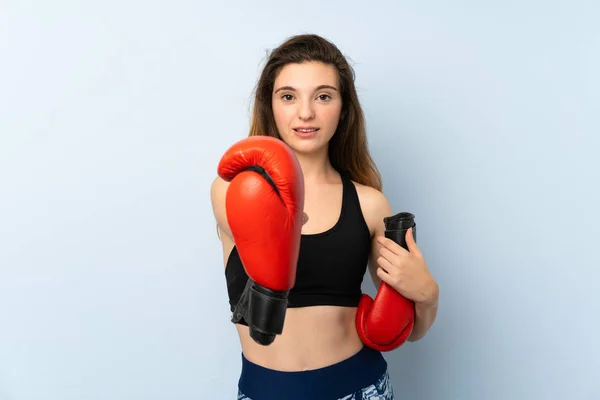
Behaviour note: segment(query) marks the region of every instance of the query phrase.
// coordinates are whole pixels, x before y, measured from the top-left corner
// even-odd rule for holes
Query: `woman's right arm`
[[[222,236],[224,234],[231,240],[232,236],[229,225],[227,221],[226,208],[226,202],[225,202],[227,190],[230,183],[217,176],[213,182],[210,191],[213,213],[216,219],[219,236],[223,241]]]

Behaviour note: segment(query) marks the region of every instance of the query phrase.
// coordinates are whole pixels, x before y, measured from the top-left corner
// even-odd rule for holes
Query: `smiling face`
[[[275,80],[272,97],[272,107],[277,128],[280,136],[291,148],[300,153],[312,153],[320,151],[326,151],[328,143],[335,133],[339,122],[342,108],[342,95],[340,91],[337,70],[332,66],[317,62],[306,62],[298,64],[289,64],[282,68]]]

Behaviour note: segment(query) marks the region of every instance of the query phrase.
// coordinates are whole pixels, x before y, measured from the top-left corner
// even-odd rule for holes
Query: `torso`
[[[262,346],[256,343],[250,338],[247,326],[236,324],[239,335],[243,353],[248,360],[268,368],[283,371],[296,371],[309,370],[328,366],[345,359],[358,352],[363,346],[355,327],[356,307],[324,306],[311,306],[287,309],[283,331],[270,346]],[[343,185],[338,175],[335,181],[305,188],[305,212],[308,216],[308,220],[302,229],[302,235],[313,235],[327,231],[333,227],[339,219],[342,206]],[[225,265],[234,247],[233,241],[226,235],[222,235],[223,249],[223,260]],[[354,183],[362,207],[365,197],[371,188]],[[375,221],[363,207],[363,214],[372,238]]]

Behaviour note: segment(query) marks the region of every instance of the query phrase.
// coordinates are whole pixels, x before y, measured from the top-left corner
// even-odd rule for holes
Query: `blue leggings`
[[[357,353],[349,358],[330,366],[313,370],[297,372],[285,372],[269,369],[250,362],[242,355],[242,370],[238,385],[238,400],[341,400],[393,400],[393,391],[389,379],[386,362],[380,352],[371,349],[365,346]]]

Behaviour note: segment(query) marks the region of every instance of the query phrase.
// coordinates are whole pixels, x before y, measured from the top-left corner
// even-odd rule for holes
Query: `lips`
[[[299,127],[293,128],[294,131],[296,136],[303,139],[308,139],[314,137],[320,129],[321,128],[306,126],[302,126],[304,127]]]
[[[319,130],[319,128],[313,127],[296,127],[298,128],[293,128],[296,132],[305,133],[311,133],[315,132]]]

